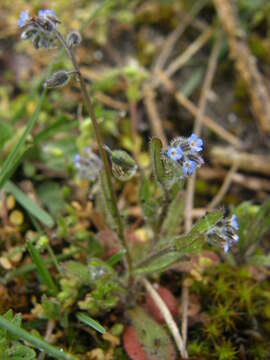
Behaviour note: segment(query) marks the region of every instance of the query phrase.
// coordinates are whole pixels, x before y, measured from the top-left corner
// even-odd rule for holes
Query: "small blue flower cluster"
[[[84,154],[82,155],[76,154],[73,161],[76,169],[77,169],[79,178],[88,180],[94,182],[98,177],[100,171],[102,167],[102,163],[99,157],[88,148],[84,148]]]
[[[239,228],[237,219],[236,215],[232,215],[232,217],[228,219],[224,219],[218,222],[212,229],[208,231],[206,235],[209,242],[212,243],[216,243],[216,239],[218,239],[221,243],[225,252],[227,253],[232,246],[239,241],[239,236],[237,232]]]
[[[162,153],[175,163],[181,166],[183,171],[184,175],[188,176],[193,174],[196,168],[201,166],[204,163],[202,158],[198,153],[203,150],[203,140],[199,138],[193,133],[189,138],[180,137],[172,141],[171,146]]]
[[[18,26],[25,29],[21,35],[21,38],[25,40],[31,39],[35,48],[50,48],[55,47],[56,43],[56,37],[54,32],[59,22],[53,10],[47,9],[39,10],[38,16],[34,17],[29,17],[29,11],[27,10],[21,12],[18,22]]]
[[[24,10],[26,11],[22,11],[19,18],[18,23],[18,25],[20,28],[26,25],[27,21],[30,19],[29,16],[29,10]]]

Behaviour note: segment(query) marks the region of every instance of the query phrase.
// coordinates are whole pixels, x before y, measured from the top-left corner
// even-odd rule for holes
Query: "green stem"
[[[131,285],[133,283],[132,268],[132,259],[129,248],[124,233],[124,228],[120,213],[117,204],[116,194],[115,194],[112,183],[111,178],[112,177],[111,172],[110,165],[103,146],[104,143],[102,137],[95,114],[93,106],[91,100],[87,91],[86,85],[75,57],[73,51],[67,46],[66,42],[61,33],[55,30],[56,35],[58,39],[63,46],[72,63],[75,70],[80,83],[81,90],[90,118],[92,122],[97,142],[100,155],[103,163],[107,185],[110,192],[110,196],[112,204],[112,208],[116,222],[117,230],[118,237],[121,244],[126,250],[125,256],[127,265],[129,284]]]

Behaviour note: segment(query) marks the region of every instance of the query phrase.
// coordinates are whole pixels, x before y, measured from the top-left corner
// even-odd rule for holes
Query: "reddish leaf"
[[[98,233],[98,238],[101,245],[103,246],[104,250],[104,258],[107,259],[119,252],[119,247],[118,243],[117,236],[112,230],[108,229],[107,230],[103,230]]]
[[[179,304],[177,300],[171,292],[171,291],[164,287],[160,286],[157,290],[158,293],[163,300],[167,306],[173,317],[177,317],[178,315],[178,310]],[[146,296],[146,309],[152,316],[156,321],[160,323],[164,323],[165,322],[163,316],[160,312],[158,308],[152,298],[148,293]]]
[[[135,330],[132,326],[128,326],[125,330],[123,336],[123,342],[125,350],[129,356],[132,360],[148,360],[146,355],[141,346],[137,337]]]

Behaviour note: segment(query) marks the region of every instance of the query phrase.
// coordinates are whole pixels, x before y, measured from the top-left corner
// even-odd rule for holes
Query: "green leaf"
[[[176,249],[182,253],[193,252],[197,247],[200,248],[203,243],[206,232],[210,230],[218,221],[222,219],[223,215],[223,210],[218,210],[208,214],[198,221],[193,227],[191,231],[187,234],[182,236],[176,237],[173,239],[173,243]]]
[[[146,264],[139,267],[135,270],[135,274],[140,275],[138,274],[143,274],[160,273],[166,270],[172,265],[178,261],[182,258],[182,254],[178,252],[169,250],[165,254],[163,253],[159,256],[155,258],[148,263],[146,261]]]
[[[154,137],[151,141],[150,146],[152,162],[154,174],[157,181],[159,184],[164,185],[166,181],[166,172],[164,164],[161,157],[162,145],[162,141],[158,138]]]
[[[139,197],[141,206],[145,220],[151,227],[155,228],[157,221],[158,207],[159,207],[152,194],[151,191],[149,182],[143,177],[142,179],[140,188],[139,193]]]
[[[11,126],[5,123],[0,122],[0,150],[2,149],[6,141],[7,141],[11,138],[13,133],[12,128]]]
[[[42,204],[46,206],[49,210],[52,215],[56,216],[62,213],[65,209],[65,205],[64,196],[62,190],[62,189],[58,183],[52,181],[48,181],[43,183],[37,188],[37,192],[42,203]]]
[[[27,138],[38,119],[38,116],[43,102],[45,98],[46,92],[46,90],[44,90],[41,95],[38,102],[34,113],[29,120],[27,124],[26,128],[15,147],[14,148],[9,154],[6,158],[2,166],[0,173],[0,189],[2,188],[5,183],[8,179],[8,176],[12,170],[13,167],[16,162],[16,159],[23,147]]]
[[[106,333],[105,332],[104,326],[103,328],[98,322],[87,315],[83,313],[77,313],[76,316],[79,321],[90,327],[94,329],[102,334]]]
[[[54,225],[54,221],[52,217],[45,211],[41,208],[27,196],[13,183],[9,181],[5,184],[4,189],[4,191],[13,195],[17,202],[24,208],[34,217],[39,220],[39,221],[45,225],[50,228]]]
[[[63,266],[62,267],[63,272],[67,277],[71,278],[69,277],[75,278],[78,284],[78,286],[84,285],[88,285],[89,287],[93,287],[94,283],[91,277],[90,268],[86,265],[76,261],[68,261],[61,265]]]
[[[259,267],[270,267],[270,254],[266,255],[253,255],[248,257],[247,259],[247,263],[251,265],[253,265]]]
[[[183,219],[184,212],[185,208],[185,199],[184,194],[183,192],[179,192],[175,198],[173,200],[169,206],[167,214],[162,226],[162,235],[168,237],[174,236],[177,232],[181,222]]]
[[[36,269],[40,278],[41,282],[46,285],[49,291],[55,296],[58,292],[57,286],[55,284],[44,262],[39,253],[30,241],[27,241],[26,246],[27,244],[27,248],[36,267]]]
[[[173,344],[168,334],[165,330],[164,327],[155,322],[143,309],[138,306],[128,312],[132,324],[135,330],[138,339],[143,349],[146,354],[148,360],[174,360],[176,356]]]
[[[270,226],[270,198],[264,202],[255,216],[249,227],[248,237],[249,237],[251,243],[255,243],[259,241],[269,228]]]
[[[15,325],[4,317],[0,315],[0,328],[4,329],[9,333],[22,341],[26,341],[36,348],[44,351],[53,357],[57,359],[72,360],[77,360],[73,356],[66,353],[61,349],[59,349],[51,345],[37,337],[29,333],[23,329]]]
[[[122,259],[124,256],[126,252],[126,250],[122,249],[124,250],[120,250],[119,252],[112,256],[107,260],[107,264],[112,267],[122,260]]]
[[[15,344],[5,351],[6,360],[31,360],[36,359],[36,354],[34,350],[28,347],[18,343],[16,344]]]
[[[205,233],[209,230],[223,217],[223,211],[214,211],[204,217],[196,223],[188,234],[169,238],[162,239],[159,243],[159,248],[155,252],[151,254],[139,264],[135,271],[136,274],[159,272],[166,270],[174,263],[178,261],[185,256],[197,252],[201,250],[205,240]]]
[[[237,216],[239,225],[239,242],[238,247],[243,250],[245,250],[251,245],[258,243],[269,228],[270,226],[270,199],[268,199],[259,207],[248,202],[243,203],[234,210]],[[253,247],[253,251],[255,251],[257,247]]]
[[[113,201],[115,201],[111,198],[111,194],[106,175],[103,169],[100,173],[100,182],[101,186],[100,197],[100,204],[104,213],[107,222],[114,230],[115,228],[116,230],[118,221],[115,207],[113,205]]]

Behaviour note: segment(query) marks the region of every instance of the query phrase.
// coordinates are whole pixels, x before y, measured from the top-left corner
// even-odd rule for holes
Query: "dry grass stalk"
[[[243,187],[253,191],[264,191],[269,192],[270,190],[270,182],[269,180],[253,176],[248,176],[248,175],[237,172],[232,175],[232,182]],[[216,169],[214,168],[207,167],[203,166],[205,167],[200,168],[197,173],[198,177],[205,180],[223,180],[226,175],[226,170],[221,168]]]
[[[155,94],[153,90],[150,85],[146,84],[145,83],[143,90],[144,98],[144,102],[150,122],[152,130],[152,134],[157,137],[161,139],[163,146],[167,146],[168,142],[162,125],[162,121],[160,118],[158,110],[156,105],[155,98]]]
[[[270,98],[262,77],[256,65],[256,58],[251,53],[246,42],[244,34],[240,28],[236,10],[231,0],[213,0],[221,22],[227,37],[230,49],[231,57],[234,59],[237,71],[246,84],[251,100],[252,111],[255,117],[259,122],[260,130],[270,132]]]
[[[194,104],[180,92],[176,88],[171,80],[167,77],[165,73],[161,71],[157,71],[156,73],[165,89],[174,95],[177,102],[186,109],[194,116],[197,117],[200,110]],[[236,147],[241,147],[241,143],[239,139],[228,131],[216,123],[213,119],[206,115],[201,116],[201,122],[209,129],[215,133],[222,139],[232,145]]]
[[[216,146],[211,149],[210,154],[211,158],[214,163],[228,166],[232,166],[234,163],[238,163],[239,169],[244,171],[263,174],[266,175],[270,175],[270,156],[268,155],[257,154],[253,154],[245,152],[240,152],[231,147]]]

